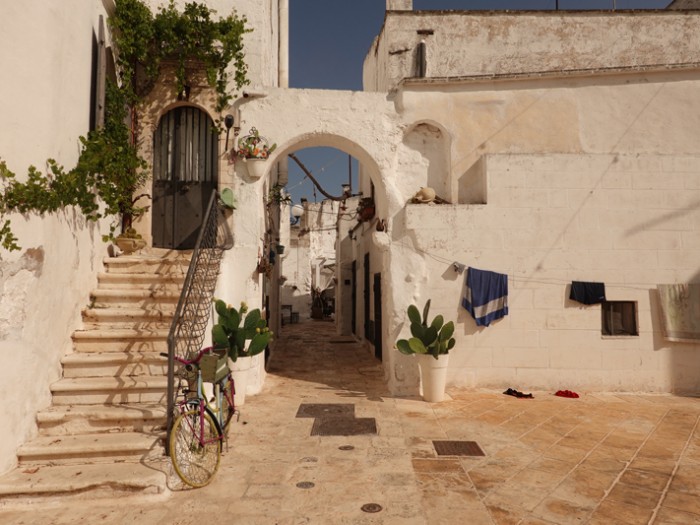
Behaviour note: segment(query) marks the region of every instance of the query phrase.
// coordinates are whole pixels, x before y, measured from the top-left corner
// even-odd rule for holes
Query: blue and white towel
[[[478,326],[488,326],[494,320],[499,319],[508,314],[507,298],[508,294],[508,282],[507,275],[494,272],[476,269],[470,267],[467,271],[465,296],[462,301],[462,305],[474,318]]]

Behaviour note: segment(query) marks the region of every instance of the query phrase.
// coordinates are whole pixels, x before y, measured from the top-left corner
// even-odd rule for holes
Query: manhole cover
[[[473,441],[433,441],[434,448],[439,456],[485,456],[485,454],[477,443]]]
[[[296,484],[297,489],[298,488],[305,489],[309,489],[314,487],[316,485],[312,482],[306,481],[302,482],[300,482]]]
[[[377,434],[376,422],[375,418],[356,418],[352,419],[345,417],[329,417],[327,418],[317,418],[314,422],[311,432],[311,436],[349,436],[371,434]]]
[[[351,445],[344,445],[339,447],[339,450],[346,451],[354,450],[355,447]]]
[[[299,418],[318,418],[330,416],[337,416],[354,417],[355,404],[307,404],[305,403],[300,405],[296,417]]]
[[[369,504],[364,504],[360,509],[364,512],[371,513],[375,513],[379,512],[383,510],[381,505],[374,503],[367,503]]]

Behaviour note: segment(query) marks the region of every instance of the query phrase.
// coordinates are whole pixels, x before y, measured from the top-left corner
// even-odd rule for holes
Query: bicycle
[[[178,414],[169,433],[168,448],[174,470],[183,482],[195,488],[202,487],[209,483],[218,470],[224,441],[227,441],[228,427],[234,415],[241,416],[235,405],[235,385],[227,364],[227,354],[225,350],[207,347],[202,349],[189,359],[175,356],[175,360],[182,365],[176,373],[179,379],[177,390],[183,397],[175,406]],[[213,384],[213,397],[209,401],[204,390],[204,382]]]

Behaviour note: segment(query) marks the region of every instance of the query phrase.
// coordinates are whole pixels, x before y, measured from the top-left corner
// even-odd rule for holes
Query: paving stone
[[[451,400],[436,404],[424,403],[418,396],[392,397],[384,385],[382,365],[361,345],[346,341],[331,343],[336,328],[330,322],[308,322],[284,326],[277,343],[262,393],[247,398],[242,420],[231,427],[230,446],[211,485],[195,491],[182,486],[167,460],[136,466],[167,478],[167,491],[153,494],[111,493],[111,498],[80,497],[61,499],[36,498],[27,502],[0,500],[0,523],[10,525],[99,523],[145,523],[179,525],[220,520],[222,512],[239,523],[293,525],[315,524],[450,525],[460,523],[492,525],[647,524],[654,515],[655,524],[700,524],[700,427],[695,426],[700,414],[700,399],[658,395],[586,394],[574,404],[538,391],[534,400],[516,400],[495,391],[449,388]],[[310,436],[315,416],[297,417],[300,404],[329,406],[354,405],[353,417],[376,419],[376,435]],[[483,457],[438,457],[432,440],[475,440],[487,455]],[[363,513],[362,504],[375,502],[383,507],[375,514]],[[98,465],[101,480],[109,480],[111,465]],[[300,488],[303,482],[314,483],[312,488]]]

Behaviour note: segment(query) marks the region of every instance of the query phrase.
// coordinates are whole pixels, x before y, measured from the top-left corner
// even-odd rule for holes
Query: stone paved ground
[[[450,390],[451,400],[430,405],[417,398],[392,398],[385,389],[381,366],[359,344],[335,339],[331,322],[310,322],[284,327],[263,393],[247,398],[241,421],[232,430],[232,446],[222,459],[221,469],[209,487],[190,491],[179,486],[166,460],[148,466],[168,472],[171,491],[162,496],[145,498],[126,495],[32,502],[23,508],[2,507],[0,524],[187,524],[216,522],[242,524],[522,524],[700,524],[700,399],[657,395],[588,394],[578,399],[560,398],[546,392],[534,392],[535,399],[519,399],[497,392]],[[376,418],[378,435],[344,436],[310,436],[314,419],[295,417],[301,403],[352,403],[357,418]],[[486,453],[485,457],[437,457],[431,440],[476,440]],[[375,502],[383,509],[375,513],[362,512],[362,505]]]

